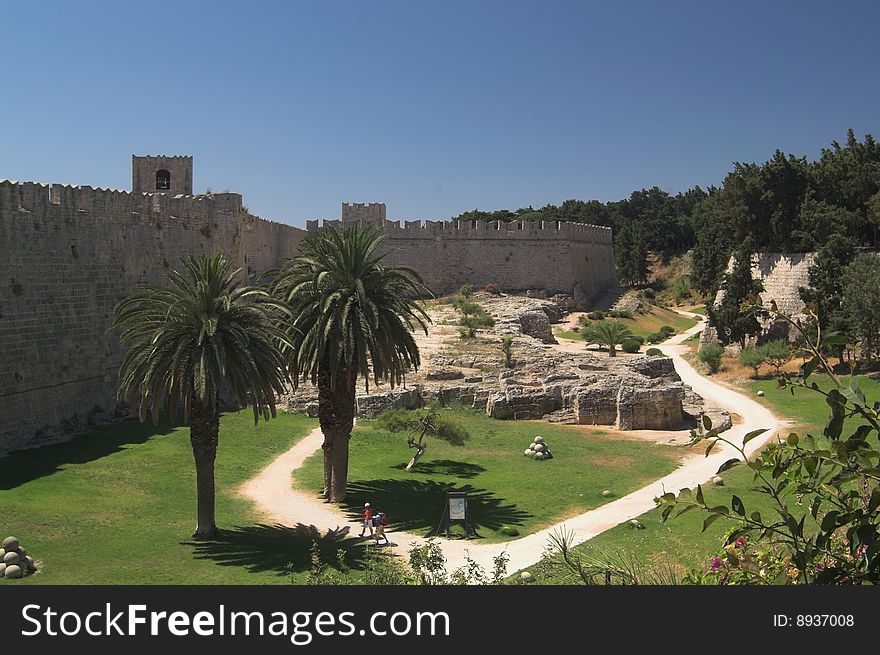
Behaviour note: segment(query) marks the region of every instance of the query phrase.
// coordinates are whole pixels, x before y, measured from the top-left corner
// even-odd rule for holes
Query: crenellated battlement
[[[30,212],[47,211],[53,206],[63,209],[74,209],[85,211],[96,209],[125,212],[136,214],[167,213],[186,216],[199,214],[220,213],[237,214],[243,212],[242,195],[237,193],[218,193],[197,195],[137,193],[125,190],[97,187],[0,180],[0,210]]]
[[[366,222],[379,225],[386,221],[386,205],[383,203],[342,203],[341,210],[341,221],[345,224],[356,222]]]
[[[447,237],[453,239],[537,239],[556,240],[563,239],[601,244],[612,244],[612,228],[588,224],[554,221],[515,221],[511,222],[497,221],[442,221],[422,220],[386,221],[379,225],[389,239],[430,239]],[[342,221],[338,219],[326,219],[322,221],[312,220],[306,221],[306,229],[311,232],[330,225],[338,229],[350,223],[374,224],[370,221]]]

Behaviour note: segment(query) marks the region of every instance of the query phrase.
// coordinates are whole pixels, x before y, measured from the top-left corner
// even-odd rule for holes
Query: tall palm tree
[[[392,387],[401,382],[406,372],[419,367],[421,358],[412,333],[418,328],[426,331],[430,319],[419,301],[431,294],[416,271],[406,267],[383,266],[376,251],[383,237],[373,228],[360,229],[355,224],[340,232],[331,227],[309,234],[303,242],[299,256],[285,262],[275,274],[275,294],[291,307],[289,368],[294,386],[307,379],[317,386],[319,399],[318,418],[324,437],[324,496],[330,503],[345,500],[348,474],[349,442],[355,414],[355,388],[358,377],[363,377],[368,389],[370,381],[388,380]]]
[[[616,357],[616,346],[632,335],[628,327],[623,324],[616,321],[600,321],[588,327],[584,332],[584,340],[589,344],[593,343],[603,346],[607,346],[610,357]]]
[[[170,286],[142,285],[116,306],[113,326],[129,349],[120,367],[118,397],[129,402],[141,421],[150,413],[155,423],[163,410],[173,422],[181,405],[184,421],[189,424],[197,481],[197,526],[193,539],[210,539],[216,536],[214,465],[218,443],[221,387],[237,407],[251,404],[255,421],[276,414],[275,393],[284,393],[287,377],[281,345],[289,343],[285,333],[279,327],[279,315],[287,315],[286,306],[263,290],[237,284],[238,269],[230,272],[230,264],[222,254],[183,258],[184,272],[173,270],[168,274]]]

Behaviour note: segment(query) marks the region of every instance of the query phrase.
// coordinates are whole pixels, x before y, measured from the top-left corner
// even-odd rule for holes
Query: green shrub
[[[632,336],[631,339],[638,341],[641,346],[645,343],[645,338],[641,336],[635,335]]]
[[[605,313],[601,311],[592,311],[587,314],[587,318],[591,320],[603,320],[605,317]]]
[[[460,312],[466,315],[471,315],[476,314],[482,310],[482,308],[478,303],[468,300],[463,297],[459,297],[453,304]]]
[[[741,351],[739,359],[742,364],[754,370],[754,376],[757,377],[759,368],[762,365],[766,359],[766,354],[764,348],[747,348]]]
[[[658,332],[648,335],[647,342],[651,344],[656,344],[666,340],[667,336],[665,334]]]
[[[775,340],[762,345],[761,349],[767,362],[774,366],[776,374],[779,375],[783,366],[792,358],[792,352],[787,342],[783,340]]]
[[[498,532],[506,536],[517,536],[520,534],[517,528],[510,526],[506,525],[499,528]]]
[[[724,353],[724,348],[721,344],[715,343],[704,345],[698,352],[698,359],[708,367],[710,373],[714,373],[720,370],[721,363],[721,359]]]
[[[629,353],[635,353],[639,352],[641,345],[638,340],[633,339],[629,338],[621,341],[621,348],[624,352]]]
[[[674,301],[679,304],[680,304],[692,298],[692,290],[687,277],[682,276],[675,279],[671,287],[671,291]]]
[[[627,310],[611,310],[607,312],[607,317],[615,318],[632,319],[633,315],[631,311]]]
[[[656,356],[665,356],[663,352],[659,349],[657,348],[650,348],[646,350],[646,355],[651,357]]]
[[[483,287],[483,291],[488,293],[492,295],[500,295],[501,291],[497,284],[493,283],[489,283]]]
[[[464,316],[459,321],[459,326],[475,330],[481,328],[486,328],[494,326],[494,319],[484,311],[477,314]]]
[[[668,335],[672,335],[675,334],[676,330],[671,326],[667,325],[663,325],[659,330],[658,332],[661,333]]]
[[[471,296],[473,292],[473,285],[469,284],[464,284],[459,291],[460,296],[467,298]]]

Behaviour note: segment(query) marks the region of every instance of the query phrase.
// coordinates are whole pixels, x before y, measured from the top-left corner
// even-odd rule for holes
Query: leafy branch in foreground
[[[823,395],[831,415],[821,435],[791,433],[750,457],[746,445],[767,430],[754,430],[737,443],[714,430],[708,417],[692,434],[693,442],[708,440],[707,457],[720,442],[735,450],[738,456],[721,464],[719,474],[741,464],[753,470],[756,491],[770,498],[774,514],[768,516],[746,507],[742,499],[733,494],[729,506],[708,503],[700,486],[656,498],[664,520],[697,508],[709,514],[703,522],[703,531],[723,516],[735,526],[726,539],[726,547],[736,563],[742,561],[734,549],[752,541],[750,546],[786,564],[777,576],[768,576],[767,568],[741,567],[739,577],[722,579],[729,583],[752,583],[783,582],[831,584],[877,583],[880,579],[880,455],[877,444],[880,433],[880,402],[869,402],[853,377],[846,379],[837,376],[823,354],[829,346],[848,344],[847,336],[836,333],[824,335],[814,314],[808,309],[806,322],[779,313],[773,305],[769,313],[776,320],[787,322],[800,337],[793,347],[808,355],[795,380],[779,377],[779,386],[794,391],[798,388]],[[818,370],[826,374],[832,386],[826,391],[812,377]],[[726,557],[715,557],[713,567],[729,563]],[[767,311],[755,304],[744,306],[744,311]]]

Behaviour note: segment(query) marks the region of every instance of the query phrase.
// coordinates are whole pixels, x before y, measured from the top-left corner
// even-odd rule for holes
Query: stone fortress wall
[[[557,222],[413,221],[386,221],[384,203],[366,204],[342,204],[342,220],[307,221],[307,230],[317,230],[323,225],[332,225],[338,228],[357,223],[372,225],[384,233],[387,263],[410,266],[420,273],[428,286],[437,294],[449,293],[468,283],[480,287],[493,282],[505,291],[546,290],[548,294],[561,293],[573,295],[582,307],[617,283],[611,228],[591,225]]]
[[[108,334],[115,305],[139,283],[162,283],[168,270],[184,255],[220,251],[231,257],[235,266],[256,274],[279,263],[281,256],[293,253],[306,232],[290,226],[261,219],[244,211],[240,194],[228,193],[199,196],[133,193],[118,190],[0,181],[0,452],[45,443],[112,419],[119,414],[116,403],[117,371],[123,352],[116,335]]]
[[[815,253],[792,253],[758,252],[752,256],[751,276],[763,282],[764,290],[759,296],[763,305],[769,306],[771,301],[775,301],[780,312],[792,316],[802,313],[804,306],[799,294],[800,287],[809,287],[809,269],[815,261]],[[763,342],[778,338],[794,338],[785,324],[773,324],[769,321],[765,321],[763,327],[765,332],[758,341]],[[700,338],[700,344],[717,342],[717,335],[715,329],[707,326],[703,331]],[[724,294],[723,290],[719,290],[713,303],[719,303]],[[735,257],[731,256],[726,271],[732,271]]]
[[[162,283],[168,270],[185,255],[221,251],[249,276],[259,274],[295,254],[308,231],[252,215],[243,208],[240,193],[192,194],[192,158],[133,157],[133,191],[0,180],[0,453],[54,441],[126,414],[115,402],[118,368],[123,353],[116,335],[107,333],[116,304],[140,283]],[[478,285],[494,282],[505,290],[537,289],[581,295],[584,301],[616,283],[610,229],[570,224],[484,224],[408,221],[403,225],[385,220],[385,205],[343,205],[342,222],[364,221],[383,227],[390,253],[386,261],[415,267],[437,294],[451,291],[466,283]],[[159,170],[171,171],[170,193],[152,190]]]

